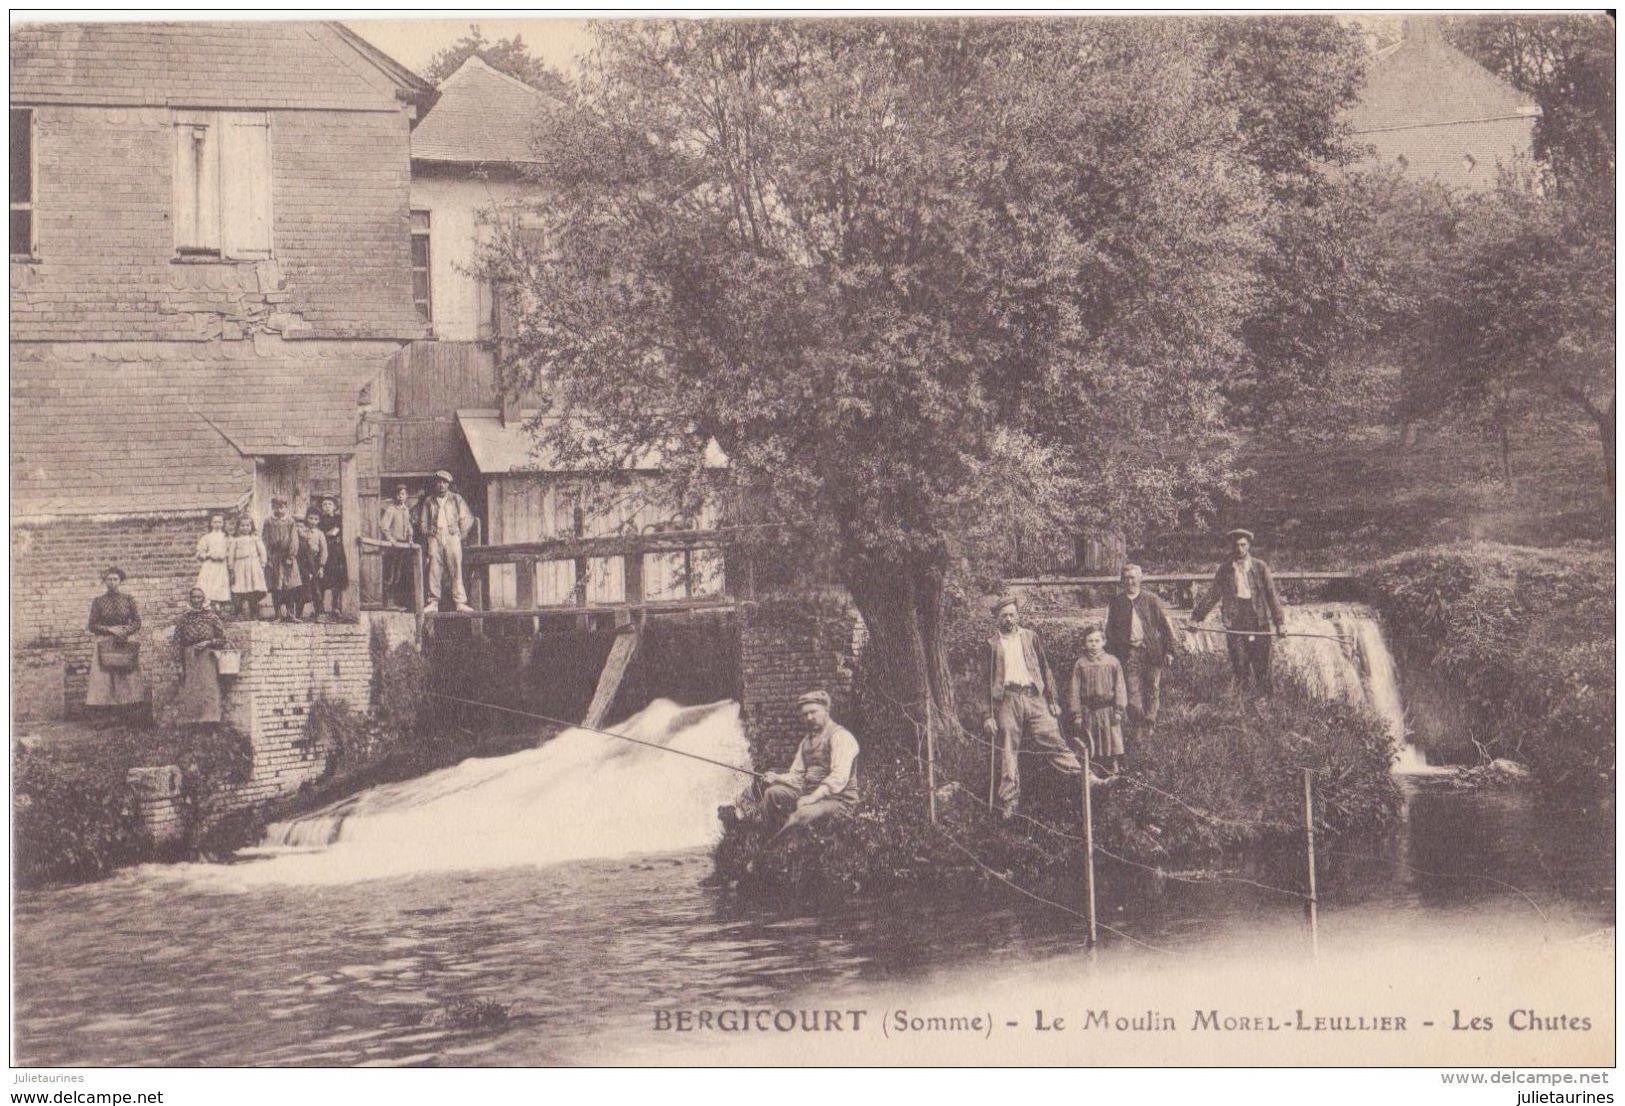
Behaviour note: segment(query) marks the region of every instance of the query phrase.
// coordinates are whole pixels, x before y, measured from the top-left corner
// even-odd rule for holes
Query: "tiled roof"
[[[492,68],[476,55],[471,55],[458,70],[441,82],[439,98],[412,133],[412,156],[415,160],[466,163],[525,163],[539,160],[532,146],[533,125],[549,101],[548,95]]]
[[[12,509],[14,517],[141,514],[219,506],[233,502],[252,487],[254,454],[354,452],[356,446],[359,389],[382,368],[382,359],[361,359],[343,343],[287,343],[288,356],[256,357],[251,343],[15,344],[11,363],[12,433]],[[223,354],[222,345],[242,347]]]
[[[1357,135],[1399,128],[1482,121],[1540,114],[1537,104],[1530,98],[1434,34],[1410,34],[1397,46],[1376,57],[1370,65],[1359,101],[1351,110],[1348,117]]]
[[[417,91],[378,57],[360,50],[340,28],[322,22],[261,20],[250,22],[171,22],[31,23],[13,27],[11,38],[11,102],[74,104],[278,108],[335,108],[395,111],[402,107],[396,93]]]
[[[528,427],[539,416],[536,410],[521,410],[519,418],[506,425],[502,423],[499,411],[494,409],[464,409],[457,412],[458,425],[480,472],[485,475],[506,473],[563,471],[551,453],[539,443]],[[714,440],[707,444],[705,463],[708,468],[726,468],[728,457]],[[651,449],[626,468],[641,470],[657,470],[661,463],[660,450]]]

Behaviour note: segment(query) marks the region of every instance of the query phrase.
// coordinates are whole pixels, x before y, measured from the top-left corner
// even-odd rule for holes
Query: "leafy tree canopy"
[[[1615,161],[1615,24],[1610,14],[1457,15],[1446,20],[1445,34],[1454,45],[1537,100],[1543,112],[1535,130],[1535,153],[1548,162],[1561,182],[1590,177],[1607,179],[1611,188]]]
[[[1094,20],[613,22],[601,26],[574,105],[557,111],[545,129],[546,253],[512,235],[489,259],[493,275],[513,288],[510,357],[561,418],[539,430],[565,462],[610,469],[657,446],[673,482],[697,482],[713,438],[795,557],[827,557],[864,612],[875,647],[895,658],[900,699],[925,705],[927,717],[953,717],[939,630],[949,578],[966,559],[998,562],[1002,500],[1031,505],[1022,526],[1106,524],[1128,533],[1205,508],[1233,479],[1228,391],[1252,375],[1260,346],[1247,331],[1298,277],[1298,242],[1311,270],[1327,267],[1336,229],[1294,226],[1288,207],[1318,204],[1317,166],[1340,159],[1335,113],[1353,91],[1352,76],[1297,68],[1344,55],[1351,37],[1330,21]],[[1278,82],[1256,71],[1271,58],[1294,74]]]

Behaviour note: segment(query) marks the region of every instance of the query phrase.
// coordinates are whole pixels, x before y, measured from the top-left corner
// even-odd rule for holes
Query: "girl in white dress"
[[[196,554],[200,567],[195,586],[203,591],[207,600],[219,611],[229,610],[232,598],[228,562],[231,541],[226,534],[223,515],[210,515],[209,530],[197,541]]]
[[[229,562],[231,589],[239,618],[250,620],[258,618],[259,604],[267,590],[266,574],[267,552],[263,542],[256,531],[254,519],[246,511],[237,519],[237,532],[230,542]]]

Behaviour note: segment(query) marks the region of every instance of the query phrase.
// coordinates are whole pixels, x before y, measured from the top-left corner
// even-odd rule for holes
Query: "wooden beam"
[[[1006,585],[1012,587],[1078,586],[1107,586],[1121,584],[1120,576],[1058,576],[1007,579]],[[1358,574],[1346,571],[1272,571],[1271,576],[1278,581],[1329,581],[1358,579]],[[1143,583],[1179,583],[1211,581],[1214,575],[1212,571],[1197,573],[1154,574],[1141,577]]]
[[[360,505],[355,454],[351,453],[339,457],[340,507],[343,518],[340,538],[345,554],[349,578],[341,599],[342,612],[346,618],[358,617],[360,608],[361,545],[360,540]]]
[[[482,564],[507,563],[526,556],[541,560],[568,560],[586,557],[602,557],[640,555],[646,552],[677,551],[699,547],[723,547],[730,543],[724,535],[708,530],[686,530],[592,538],[570,538],[536,542],[472,546],[465,548],[465,564]]]

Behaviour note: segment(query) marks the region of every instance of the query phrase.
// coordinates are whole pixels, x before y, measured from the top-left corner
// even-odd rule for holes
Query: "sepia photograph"
[[[62,1095],[168,1086],[100,1069],[609,1068],[1417,1068],[1510,1101],[1609,1102],[1616,1056],[1615,24],[1612,12],[920,15],[305,15],[226,15],[13,13],[10,24],[10,1101],[223,1101]]]

